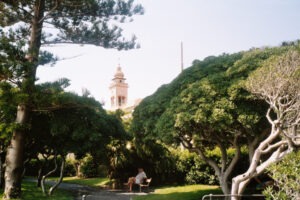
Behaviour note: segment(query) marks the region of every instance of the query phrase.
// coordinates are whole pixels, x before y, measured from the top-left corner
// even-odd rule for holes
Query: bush
[[[195,153],[191,153],[187,150],[171,149],[172,154],[175,156],[176,162],[176,168],[177,172],[176,175],[182,183],[195,184],[211,184],[209,185],[219,184],[218,179],[213,169],[206,163]],[[242,153],[241,157],[239,161],[239,165],[233,170],[232,176],[240,173],[246,170],[249,164],[248,159],[248,153],[246,149],[242,147]],[[221,157],[221,152],[219,148],[215,148],[206,152],[207,157],[211,158],[219,164]],[[234,149],[229,149],[227,153],[229,161],[234,155]]]
[[[186,182],[189,184],[197,184],[201,183],[202,184],[206,184],[213,185],[218,184],[218,181],[216,176],[211,168],[206,164],[202,162],[201,162],[191,168],[189,172],[186,175]]]
[[[70,176],[68,177],[72,176],[75,176],[76,174],[76,172],[74,162],[73,160],[67,159],[65,165],[64,176]]]
[[[191,153],[186,150],[182,151],[175,150],[174,153],[177,154],[177,164],[176,162],[177,169],[179,173],[177,174],[183,175],[184,180],[183,178],[184,183],[193,184],[200,184],[198,183],[205,184],[217,184],[217,180],[213,170],[203,161],[194,153]]]
[[[95,164],[93,157],[91,155],[87,154],[81,161],[80,168],[81,175],[86,178],[95,177],[99,176],[99,168],[97,164]]]
[[[26,164],[25,169],[25,175],[28,176],[33,176],[37,177],[38,175],[39,170],[42,169],[42,173],[43,175],[54,169],[54,163],[53,159],[51,159],[47,161],[44,159],[36,160],[38,159],[33,159],[28,163]],[[59,176],[59,170],[55,170],[57,171],[53,173],[52,176]],[[57,162],[59,166],[61,162],[59,158]]]
[[[183,150],[180,148],[175,149],[152,141],[151,144],[140,145],[144,143],[139,143],[139,148],[144,147],[141,149],[136,149],[134,145],[130,150],[124,151],[123,152],[125,159],[120,159],[113,172],[110,178],[119,180],[122,183],[127,181],[128,177],[137,175],[137,167],[143,167],[148,177],[152,177],[153,181],[150,185],[170,185],[174,184],[178,185],[183,184],[218,184],[218,180],[213,169],[207,164],[195,153],[191,153],[187,150]],[[247,152],[243,152],[242,157],[233,173],[234,174],[245,171],[248,166],[248,157]],[[215,148],[206,154],[217,162],[221,159],[221,153],[219,149]],[[229,157],[234,156],[234,150],[230,148]]]
[[[33,159],[28,163],[26,164],[25,169],[26,169],[25,174],[27,176],[38,176],[38,172],[42,167],[42,173],[43,175],[54,169],[55,164],[54,166],[54,161],[53,159],[49,159],[47,162],[45,159],[36,160],[38,159]],[[66,160],[64,174],[66,176],[72,176],[76,175],[75,167],[74,166],[71,160]],[[59,176],[60,172],[59,169],[61,168],[59,167],[61,164],[61,159],[59,156],[57,160],[58,168],[51,176]]]
[[[38,174],[39,169],[41,164],[37,159],[32,159],[30,162],[25,165],[25,175],[28,176],[37,176]]]
[[[263,193],[267,198],[265,199],[271,200],[275,199],[279,200],[292,199],[299,199],[300,197],[300,151],[289,154],[283,160],[276,164],[271,165],[268,169],[268,171],[269,175],[273,178],[274,182],[274,186],[270,186],[265,189]]]

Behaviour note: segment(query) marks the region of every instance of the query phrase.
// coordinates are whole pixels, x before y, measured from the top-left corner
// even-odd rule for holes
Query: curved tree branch
[[[61,156],[62,158],[60,171],[60,175],[59,179],[56,183],[56,184],[53,185],[49,190],[48,194],[51,195],[52,195],[55,189],[59,186],[63,179],[64,170],[65,166],[65,157]]]
[[[49,11],[48,11],[46,15],[44,15],[44,17],[40,19],[39,23],[43,22],[48,16],[56,10],[59,5],[59,2],[61,2],[61,0],[56,0],[55,3],[54,7]]]
[[[42,179],[41,184],[43,193],[46,194],[45,185],[45,181],[47,177],[54,173],[57,169],[58,168],[57,163],[57,154],[55,154],[54,157],[54,164],[55,164],[54,168],[42,177]]]

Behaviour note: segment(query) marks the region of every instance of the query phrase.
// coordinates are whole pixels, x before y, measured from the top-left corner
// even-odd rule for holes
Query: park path
[[[71,192],[74,196],[74,200],[132,200],[133,195],[134,196],[141,195],[147,195],[147,193],[131,192],[133,193],[127,192],[124,190],[111,190],[98,188],[86,186],[75,184],[65,183],[61,183],[59,186],[60,189],[66,190]],[[53,185],[53,182],[49,181],[46,182]],[[82,196],[85,195],[85,197]]]

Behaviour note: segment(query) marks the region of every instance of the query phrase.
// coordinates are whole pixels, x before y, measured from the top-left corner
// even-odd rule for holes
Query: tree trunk
[[[41,187],[42,175],[42,167],[40,167],[38,172],[37,181],[37,187]]]
[[[226,194],[230,194],[230,188],[228,182],[228,180],[222,177],[219,178],[221,188],[223,193],[226,195]]]
[[[45,181],[47,177],[54,173],[57,169],[57,155],[55,155],[54,158],[54,162],[55,166],[53,170],[52,170],[42,177],[41,184],[42,190],[44,194],[46,194],[45,185]]]
[[[25,134],[24,126],[20,128],[15,130],[12,137],[10,145],[7,150],[6,161],[5,178],[5,182],[4,199],[20,198],[21,194],[21,183],[23,168],[23,156],[24,152]],[[28,110],[27,110],[25,105],[19,105],[18,108],[16,122],[21,125],[24,125],[28,120]]]
[[[83,177],[83,176],[81,168],[82,164],[79,160],[75,165],[76,175],[78,177]]]
[[[25,136],[26,136],[25,126],[29,121],[30,105],[31,97],[33,93],[35,85],[36,77],[36,71],[38,64],[38,59],[40,50],[42,33],[44,11],[45,9],[45,0],[35,0],[34,11],[31,23],[31,34],[29,43],[28,54],[26,58],[28,61],[28,66],[25,68],[24,77],[22,81],[21,92],[28,95],[27,99],[26,99],[20,104],[18,106],[16,121],[16,124],[18,124],[18,128],[15,129],[12,136],[10,145],[7,150],[6,160],[5,181],[4,199],[21,198],[21,181],[23,169],[24,153]]]
[[[223,143],[219,142],[218,145],[221,150],[222,156],[220,165],[219,165],[212,159],[207,157],[204,153],[200,148],[192,147],[192,144],[188,142],[183,139],[182,142],[183,146],[189,150],[191,152],[196,152],[199,157],[207,164],[214,169],[216,175],[217,175],[222,191],[225,195],[230,193],[230,188],[228,182],[228,178],[231,173],[233,170],[240,157],[240,147],[238,144],[238,140],[239,136],[237,135],[234,140],[234,145],[236,149],[235,155],[228,166],[226,168],[226,164],[228,160],[227,158],[226,149],[222,144]],[[222,167],[219,166],[221,165]]]
[[[246,187],[250,180],[263,172],[267,167],[273,163],[277,162],[281,159],[288,153],[289,153],[289,149],[285,150],[284,149],[287,144],[288,143],[284,141],[280,141],[273,143],[273,141],[280,135],[281,131],[281,130],[274,127],[276,127],[273,123],[272,128],[270,135],[266,138],[266,139],[262,141],[255,151],[249,167],[247,171],[244,173],[233,178],[232,181],[231,194],[234,195],[241,195],[244,191]],[[261,162],[261,156],[268,153],[268,154],[271,154],[265,161]],[[238,198],[236,197],[232,197],[232,200],[238,200]]]
[[[49,193],[47,194],[52,195],[55,189],[59,186],[63,179],[64,170],[65,166],[65,160],[62,156],[62,160],[60,172],[60,177],[56,184],[55,184],[49,189]]]
[[[0,157],[0,188],[3,188],[4,184],[4,167],[2,157],[2,153],[4,152],[1,152]]]
[[[41,183],[43,174],[43,170],[45,165],[48,161],[48,157],[50,156],[44,156],[43,154],[44,161],[41,161],[38,156],[37,156],[36,160],[37,159],[39,164],[39,168],[37,176],[37,187],[41,187]]]
[[[29,163],[31,159],[27,159],[23,164],[23,171],[21,177],[23,178],[25,176],[26,172],[26,167],[28,163]]]
[[[255,150],[260,142],[266,138],[270,132],[271,130],[268,128],[265,129],[257,136],[253,138],[251,137],[247,137],[248,143],[248,147],[249,163],[251,163],[253,157],[255,152]]]

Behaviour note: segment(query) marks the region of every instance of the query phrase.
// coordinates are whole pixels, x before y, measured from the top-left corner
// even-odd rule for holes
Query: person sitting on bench
[[[136,177],[131,177],[128,179],[128,183],[127,183],[129,187],[129,191],[132,192],[132,188],[133,184],[139,184],[143,183],[144,179],[147,179],[146,173],[144,172],[143,168],[138,168],[138,173]]]

